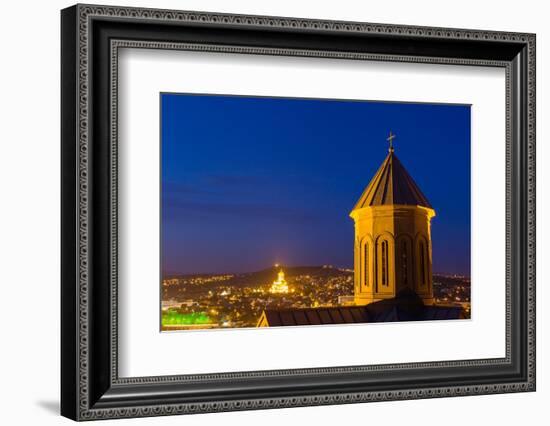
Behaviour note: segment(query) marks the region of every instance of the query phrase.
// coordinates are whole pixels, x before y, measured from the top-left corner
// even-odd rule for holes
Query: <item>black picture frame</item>
[[[61,99],[62,221],[61,344],[61,414],[75,420],[83,420],[239,410],[528,391],[535,391],[535,38],[533,34],[255,16],[84,5],[76,5],[61,11]],[[186,376],[119,378],[117,352],[117,243],[116,58],[117,48],[126,46],[165,49],[190,48],[248,53],[394,61],[492,66],[506,68],[507,199],[506,242],[506,354],[505,358],[367,366],[330,366],[314,369],[264,371]]]

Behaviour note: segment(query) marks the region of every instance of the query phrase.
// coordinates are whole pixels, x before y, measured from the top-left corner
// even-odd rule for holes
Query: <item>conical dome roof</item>
[[[432,209],[432,207],[428,200],[417,185],[394,153],[391,147],[389,152],[383,163],[362,194],[353,210],[361,209],[365,207],[387,205],[410,205],[426,207]]]

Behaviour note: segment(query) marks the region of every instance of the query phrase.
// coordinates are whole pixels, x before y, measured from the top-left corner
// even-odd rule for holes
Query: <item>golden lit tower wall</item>
[[[420,296],[426,304],[433,304],[432,267],[431,218],[435,216],[435,212],[426,198],[395,155],[390,138],[390,148],[387,157],[363,193],[350,214],[355,224],[354,259],[354,296],[356,305],[363,305],[384,299],[395,297],[401,290],[410,289]]]

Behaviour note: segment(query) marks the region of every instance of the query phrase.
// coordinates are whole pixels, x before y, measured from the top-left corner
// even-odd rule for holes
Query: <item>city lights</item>
[[[163,311],[163,330],[242,327],[255,327],[264,309],[283,309],[318,308],[351,305],[353,300],[353,270],[322,266],[314,267],[285,267],[283,271],[280,265],[265,270],[246,274],[199,276],[190,275],[170,278],[162,282]],[[437,305],[450,306],[461,306],[469,316],[470,310],[470,281],[468,277],[440,274],[434,274],[434,297]],[[288,292],[271,292],[276,282],[275,288],[286,288]]]

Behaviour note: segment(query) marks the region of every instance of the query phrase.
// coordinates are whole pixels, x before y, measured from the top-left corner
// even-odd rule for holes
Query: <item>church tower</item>
[[[364,305],[384,299],[394,298],[397,294],[406,289],[414,291],[426,304],[433,304],[431,224],[431,220],[435,215],[435,211],[395,154],[392,141],[395,137],[390,131],[388,155],[364,191],[350,214],[355,224],[354,259],[354,299],[356,305]]]

